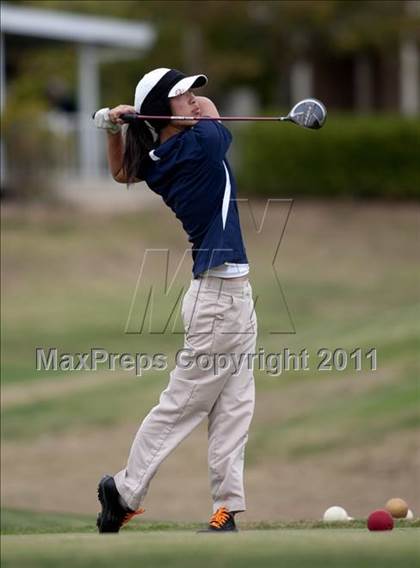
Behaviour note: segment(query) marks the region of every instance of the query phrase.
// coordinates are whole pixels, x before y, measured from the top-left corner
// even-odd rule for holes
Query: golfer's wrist
[[[117,135],[121,135],[122,131],[121,132],[121,127],[118,125],[113,125],[119,127],[117,128],[108,128],[107,127],[106,132],[109,136],[114,137]]]
[[[111,121],[108,113],[108,121],[109,123],[106,128],[106,132],[111,135],[113,135],[120,134],[122,129],[121,125],[117,123]]]

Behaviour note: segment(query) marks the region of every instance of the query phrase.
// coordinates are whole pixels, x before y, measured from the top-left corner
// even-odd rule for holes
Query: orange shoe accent
[[[225,522],[229,519],[229,512],[226,507],[222,507],[216,510],[216,511],[211,517],[209,524],[210,525],[216,528],[221,528]]]
[[[136,511],[130,512],[126,514],[123,520],[122,525],[124,525],[130,521],[134,516],[142,514],[145,512],[145,509],[141,508]]]

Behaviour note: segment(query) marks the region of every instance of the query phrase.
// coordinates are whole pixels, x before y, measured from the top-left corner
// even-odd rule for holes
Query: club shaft
[[[129,122],[135,119],[144,120],[180,120],[189,121],[193,120],[195,121],[199,120],[210,121],[218,120],[223,121],[281,121],[288,120],[288,117],[268,116],[270,117],[241,116],[231,116],[211,117],[205,116],[201,117],[189,116],[168,116],[152,115],[130,114],[124,114],[119,117],[125,121]]]

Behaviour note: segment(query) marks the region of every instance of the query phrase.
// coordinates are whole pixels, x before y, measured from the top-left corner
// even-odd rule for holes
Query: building
[[[75,128],[79,158],[78,163],[80,177],[91,177],[100,174],[101,148],[101,134],[92,125],[91,116],[93,111],[98,109],[99,93],[99,69],[102,62],[113,60],[122,60],[133,57],[140,58],[145,51],[151,48],[155,40],[155,32],[149,24],[122,20],[40,9],[2,3],[1,8],[1,109],[3,110],[7,97],[7,78],[6,74],[7,38],[16,36],[34,41],[55,41],[68,42],[76,47],[78,55],[77,114]],[[7,160],[2,150],[2,183],[7,172]]]

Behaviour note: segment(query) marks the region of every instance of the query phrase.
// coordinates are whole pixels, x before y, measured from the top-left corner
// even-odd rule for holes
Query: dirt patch
[[[373,509],[382,507],[391,496],[400,496],[409,501],[410,507],[418,513],[420,509],[420,495],[418,489],[418,479],[420,468],[418,433],[411,432],[403,437],[400,435],[390,436],[374,447],[356,448],[315,457],[307,458],[293,463],[269,461],[247,472],[248,501],[249,511],[246,518],[289,519],[316,519],[321,517],[324,510],[332,505],[340,505],[345,507],[350,515],[356,517],[366,517]]]

